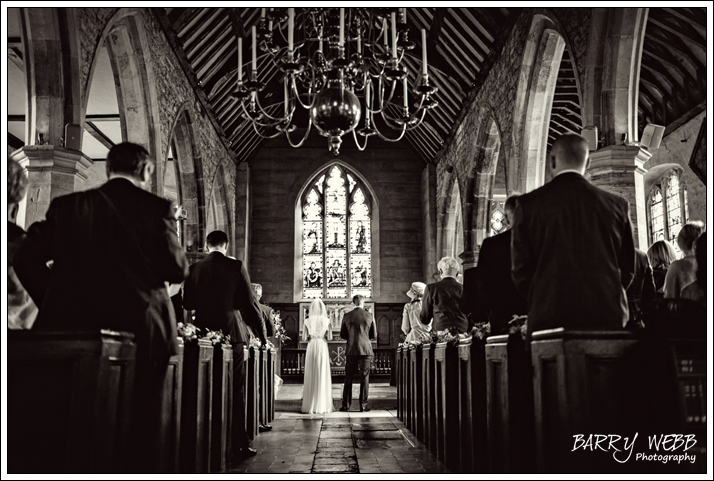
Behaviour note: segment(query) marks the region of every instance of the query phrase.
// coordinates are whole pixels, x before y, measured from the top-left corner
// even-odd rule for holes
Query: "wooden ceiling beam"
[[[469,48],[474,42],[483,53],[479,52],[477,48],[470,48],[479,58],[479,62],[483,62],[490,50],[488,45],[473,31],[455,11],[453,8],[448,8],[451,17],[457,23],[452,25],[448,18],[445,19],[447,26],[451,26],[454,30],[462,39]],[[466,40],[465,35],[467,35],[471,40]]]
[[[211,50],[215,45],[225,34],[226,29],[230,30],[229,20],[226,16],[214,24],[208,33],[204,34],[199,42],[190,47],[184,46],[184,49],[190,62],[194,65],[202,59],[205,56],[207,51]]]
[[[683,8],[662,8],[665,12],[680,19],[697,27],[706,32],[707,28],[706,21],[706,9],[702,9],[703,16],[694,15],[688,12]]]
[[[105,134],[92,122],[85,122],[84,128],[88,133],[105,147],[108,149],[110,149],[115,146],[114,142]]]
[[[219,16],[225,15],[224,8],[206,8],[208,17],[197,24],[193,26],[192,30],[188,32],[182,43],[183,43],[184,49],[187,53],[192,50],[192,44],[205,35],[205,31],[216,22]]]
[[[696,37],[691,31],[687,31],[684,29],[680,29],[669,25],[665,22],[655,17],[649,16],[648,19],[648,23],[651,23],[671,33],[680,37],[688,40],[703,50],[707,51],[706,50],[705,40],[701,39],[697,33]]]

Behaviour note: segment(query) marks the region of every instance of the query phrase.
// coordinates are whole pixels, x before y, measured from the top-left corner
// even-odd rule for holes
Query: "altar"
[[[344,373],[346,357],[346,341],[340,337],[340,331],[343,315],[355,308],[354,303],[347,301],[324,301],[330,321],[330,328],[332,331],[333,340],[328,342],[328,347],[330,359],[332,374],[340,374]],[[300,313],[299,326],[300,340],[297,346],[301,349],[306,349],[308,342],[302,340],[305,319],[308,317],[310,302],[300,303]],[[364,309],[374,316],[374,302],[365,302]],[[372,348],[376,350],[377,344],[376,338],[372,342]],[[376,319],[375,321],[375,334],[377,331]]]

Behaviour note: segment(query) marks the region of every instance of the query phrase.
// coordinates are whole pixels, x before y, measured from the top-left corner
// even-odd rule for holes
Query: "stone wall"
[[[267,303],[294,303],[295,211],[298,196],[305,183],[316,173],[336,158],[327,151],[326,140],[313,134],[305,146],[299,149],[292,149],[283,138],[267,141],[250,163],[251,216],[250,221],[250,278],[263,285],[263,297]],[[377,303],[404,302],[408,300],[405,294],[411,282],[423,280],[422,247],[421,178],[425,163],[406,144],[386,144],[372,137],[365,153],[355,150],[352,139],[346,139],[338,158],[360,174],[374,190],[379,211],[379,249],[373,248],[373,279],[377,274],[376,257],[379,262],[379,296],[374,299]],[[301,134],[294,132],[296,139]]]
[[[224,184],[225,199],[220,203],[228,205],[231,226],[235,223],[232,201],[235,195],[235,164],[220,140],[216,131],[202,108],[195,93],[151,9],[143,8],[138,10],[138,19],[143,28],[146,43],[143,47],[149,73],[148,81],[155,91],[159,114],[159,122],[155,127],[161,143],[161,158],[156,160],[158,172],[163,172],[173,128],[178,114],[186,104],[191,118],[196,153],[199,157],[197,164],[201,165],[202,172],[196,172],[196,178],[206,183],[204,191],[204,206],[210,205],[211,183],[218,166],[223,165],[225,175]],[[83,87],[82,93],[88,88],[89,74],[97,47],[103,40],[102,35],[117,9],[79,8],[76,13],[80,32],[81,57],[82,61],[80,80]],[[101,180],[100,171],[103,167],[94,166],[87,185],[92,187]]]
[[[688,122],[671,132],[666,133],[658,149],[652,151],[652,156],[644,166],[649,172],[658,165],[669,164],[679,164],[682,168],[681,182],[686,183],[687,188],[689,215],[690,220],[701,220],[706,222],[707,206],[706,186],[689,167],[689,161],[697,139],[703,120],[706,116],[706,109]],[[651,184],[647,183],[645,187],[647,190]]]

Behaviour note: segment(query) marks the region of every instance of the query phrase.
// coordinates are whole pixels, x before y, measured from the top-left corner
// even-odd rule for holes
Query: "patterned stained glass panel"
[[[333,250],[328,250],[326,256],[326,264],[327,298],[347,298],[347,262],[345,249]]]
[[[349,191],[351,194],[356,184],[356,182],[350,174],[347,174],[347,178],[349,183]]]
[[[676,173],[672,172],[669,176],[667,184],[666,193],[667,222],[669,229],[669,239],[676,247],[676,238],[682,227],[682,215],[680,202],[679,185],[679,180]]]
[[[689,221],[688,200],[688,194],[687,190],[686,185],[681,185],[682,193],[683,193],[684,213],[684,223],[690,222]]]
[[[652,243],[665,239],[664,230],[663,201],[661,191],[657,188],[652,196],[650,208]]]
[[[322,206],[320,202],[320,197],[314,188],[309,191],[303,208],[303,298],[321,298],[323,294],[323,274],[324,270],[322,257],[323,247],[323,233]]]
[[[499,234],[505,231],[507,227],[505,220],[504,207],[504,202],[492,201],[491,204],[491,209],[492,211],[490,221],[491,232],[491,236]]]
[[[325,268],[327,283],[327,298],[347,298],[347,240],[346,236],[347,190],[342,170],[335,166],[329,172],[326,183],[325,196],[326,219],[325,228]]]
[[[353,202],[350,207],[350,254],[369,254],[371,251],[371,230],[369,208],[366,203],[365,197],[361,189],[357,188],[353,197]]]

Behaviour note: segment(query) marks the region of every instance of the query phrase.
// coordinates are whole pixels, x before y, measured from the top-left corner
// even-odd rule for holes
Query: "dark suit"
[[[427,285],[425,289],[422,301],[422,308],[420,319],[423,324],[429,324],[433,318],[432,330],[439,331],[455,327],[459,333],[467,332],[470,326],[465,314],[460,310],[459,305],[463,290],[463,286],[455,278],[447,277],[440,281]]]
[[[528,332],[559,327],[587,329],[622,329],[628,318],[628,311],[625,290],[633,278],[635,263],[634,242],[627,201],[618,195],[607,192],[591,184],[582,176],[576,173],[562,173],[542,187],[518,198],[512,234],[512,278],[517,288],[528,300]]]
[[[511,230],[502,233],[484,240],[480,250],[476,270],[476,282],[477,300],[472,319],[477,322],[490,321],[491,335],[498,335],[508,331],[508,323],[514,315],[525,315],[527,311],[526,299],[518,291],[513,283],[511,276]]]
[[[249,441],[245,428],[244,387],[245,381],[244,354],[244,344],[250,340],[244,321],[257,333],[262,333],[261,324],[262,314],[253,296],[249,276],[242,262],[227,257],[220,252],[213,251],[202,260],[191,266],[189,275],[184,284],[183,305],[186,310],[195,310],[195,326],[212,330],[220,330],[230,336],[233,349],[233,408],[231,438],[232,455],[237,455],[236,450],[248,447]],[[213,388],[220,390],[220,385]]]
[[[657,298],[652,270],[649,263],[649,260],[645,252],[639,249],[635,249],[636,253],[636,261],[634,279],[626,291],[629,313],[629,322],[636,323],[640,321],[644,321],[642,317],[643,307],[647,304],[654,303]]]
[[[356,375],[360,380],[360,409],[362,410],[368,407],[369,382],[370,365],[373,352],[370,340],[376,337],[375,325],[373,316],[361,307],[357,307],[344,315],[341,326],[340,337],[346,340],[345,382],[343,390],[342,406],[349,409],[352,399],[352,382]]]
[[[14,262],[18,276],[40,309],[34,328],[45,330],[88,329],[108,328],[133,332],[137,343],[136,389],[134,413],[134,451],[132,458],[140,472],[149,472],[152,449],[160,442],[157,438],[161,393],[169,357],[177,352],[177,336],[175,316],[164,282],[181,283],[188,272],[188,263],[176,235],[176,226],[171,203],[137,187],[127,179],[117,178],[109,181],[99,188],[58,197],[51,202],[44,221],[34,223],[29,229],[25,243],[18,250]],[[45,264],[50,260],[55,261],[50,271]]]
[[[267,339],[274,335],[274,327],[272,317],[272,310],[269,306],[259,303],[259,301],[256,301],[261,315],[261,331],[263,332],[263,336]]]

